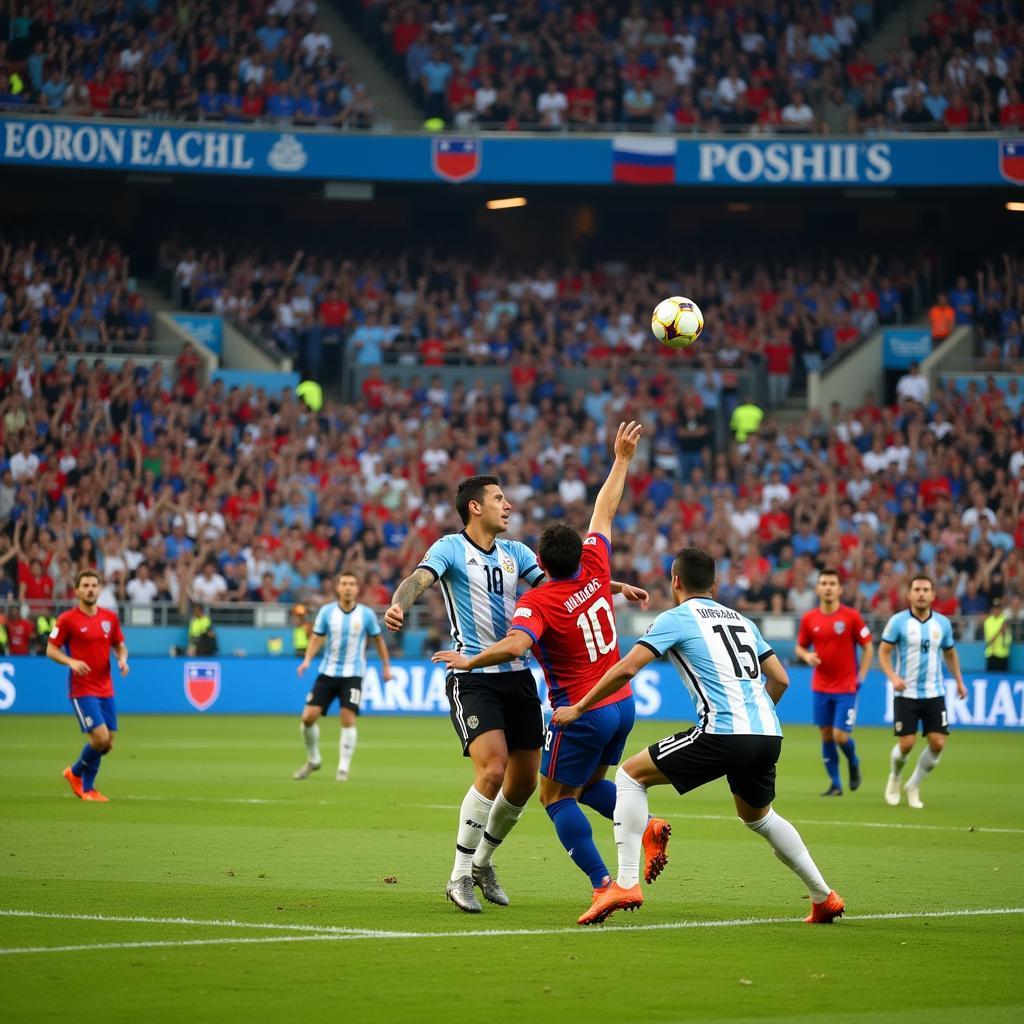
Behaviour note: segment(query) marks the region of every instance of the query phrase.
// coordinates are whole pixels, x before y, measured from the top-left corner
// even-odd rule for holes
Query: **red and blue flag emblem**
[[[443,137],[432,139],[432,169],[435,175],[445,180],[456,183],[471,179],[479,173],[482,165],[482,142],[477,139]]]
[[[213,705],[219,696],[221,681],[221,665],[215,662],[186,662],[184,668],[184,687],[186,698],[198,711],[204,711]]]
[[[1000,141],[1000,172],[1005,179],[1017,184],[1024,184],[1024,140]]]

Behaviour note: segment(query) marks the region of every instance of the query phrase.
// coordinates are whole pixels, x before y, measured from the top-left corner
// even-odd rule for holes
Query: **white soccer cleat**
[[[888,777],[884,792],[886,803],[891,806],[898,806],[900,802],[900,784],[899,777],[890,773]]]
[[[908,804],[910,808],[919,810],[924,808],[923,802],[921,801],[919,788],[908,784],[905,788]]]
[[[309,777],[314,772],[320,770],[321,766],[321,762],[313,762],[307,760],[304,765],[293,773],[293,779],[298,780],[303,780]]]
[[[347,770],[338,769],[335,777],[337,782],[346,782],[349,778],[349,774]]]

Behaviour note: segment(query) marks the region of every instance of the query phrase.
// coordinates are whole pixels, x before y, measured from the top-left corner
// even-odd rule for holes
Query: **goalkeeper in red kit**
[[[61,614],[49,636],[46,653],[50,659],[68,668],[69,696],[81,730],[89,738],[75,764],[64,769],[63,774],[76,796],[85,801],[108,802],[108,798],[95,789],[95,781],[102,757],[112,750],[117,729],[117,718],[110,664],[111,651],[115,654],[121,675],[128,675],[128,652],[117,615],[96,605],[101,585],[98,572],[83,569],[76,578],[77,607]]]

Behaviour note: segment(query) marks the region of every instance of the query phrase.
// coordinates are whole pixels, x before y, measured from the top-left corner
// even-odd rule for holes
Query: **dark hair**
[[[923,574],[918,574],[911,578],[908,584],[908,591],[916,581],[921,581],[927,582],[932,588],[934,591],[935,587],[934,582],[930,576]]]
[[[484,497],[486,487],[492,485],[499,486],[499,479],[492,475],[476,475],[465,479],[460,482],[456,491],[455,504],[459,515],[464,525],[469,524],[469,505],[472,501],[481,502]]]
[[[100,581],[100,575],[95,569],[84,569],[77,573],[75,581],[75,588],[77,589],[83,578],[90,577],[96,579],[98,584]]]
[[[819,581],[823,577],[827,576],[834,577],[838,580],[841,580],[839,572],[835,569],[826,567],[819,570],[818,577]]]
[[[349,569],[341,569],[336,576],[335,583],[339,582],[343,578],[349,577],[355,580],[357,584],[361,584],[361,577],[356,571]]]
[[[555,523],[546,527],[541,533],[538,548],[538,555],[543,568],[552,578],[569,578],[579,569],[582,553],[582,541],[578,533],[565,523]]]
[[[706,550],[696,547],[688,547],[681,550],[673,561],[671,571],[673,577],[678,577],[683,588],[690,593],[701,593],[710,592],[714,586],[716,566],[713,556]]]

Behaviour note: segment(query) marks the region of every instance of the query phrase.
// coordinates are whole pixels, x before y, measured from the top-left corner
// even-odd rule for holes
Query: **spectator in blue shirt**
[[[207,120],[220,119],[223,113],[225,104],[223,95],[219,90],[216,75],[211,73],[206,76],[204,90],[199,94],[198,105],[202,117]]]
[[[379,365],[383,360],[383,348],[386,338],[386,330],[379,322],[376,312],[371,311],[366,314],[365,321],[356,328],[352,335],[350,343],[356,355],[356,361],[358,365]]]
[[[291,87],[283,84],[269,99],[266,106],[267,114],[273,117],[291,119],[298,108],[298,102]]]
[[[57,111],[64,105],[64,99],[67,88],[67,84],[63,78],[59,69],[55,67],[51,71],[49,76],[41,86],[40,93],[48,108]]]
[[[970,288],[966,277],[962,275],[957,278],[955,287],[949,291],[949,300],[955,311],[956,323],[960,325],[968,325],[973,324],[977,310],[977,295],[974,289]]]
[[[271,55],[275,53],[281,44],[287,33],[280,25],[277,17],[270,17],[266,25],[256,31],[256,35],[265,53]]]
[[[445,60],[440,49],[435,47],[430,59],[423,65],[421,81],[423,93],[426,104],[428,118],[446,118],[446,89],[453,72],[451,65]]]

